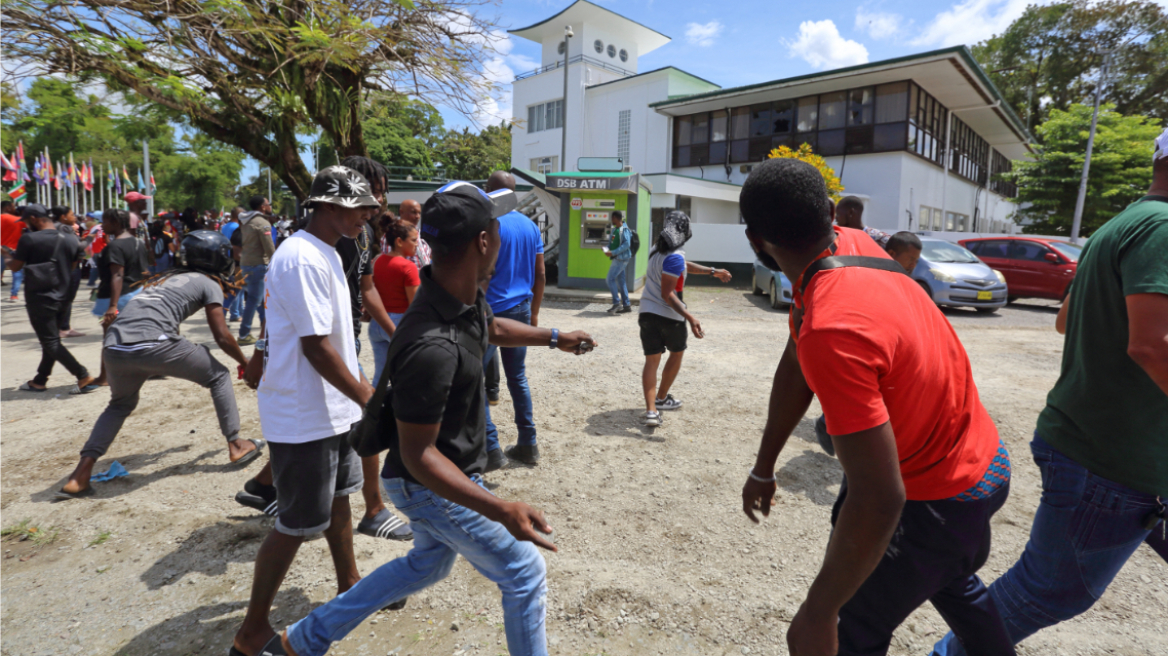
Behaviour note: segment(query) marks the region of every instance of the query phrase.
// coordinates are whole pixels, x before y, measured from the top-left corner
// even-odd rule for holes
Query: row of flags
[[[16,204],[23,202],[27,196],[26,183],[35,180],[37,185],[51,185],[58,190],[76,185],[83,187],[85,191],[92,191],[97,183],[98,174],[91,157],[88,163],[83,160],[79,165],[75,164],[72,152],[67,161],[58,161],[55,166],[47,149],[36,157],[33,169],[33,177],[30,177],[25,167],[26,160],[22,142],[18,142],[17,149],[10,160],[0,151],[0,167],[4,171],[2,179],[5,182],[16,182],[15,186],[7,192]],[[152,195],[156,189],[154,175],[150,176],[148,189],[143,179],[141,169],[137,173],[136,187],[124,163],[119,174],[112,164],[107,163],[106,187],[114,190],[118,196],[123,194],[123,179],[127,190],[137,189],[146,191],[146,195]]]

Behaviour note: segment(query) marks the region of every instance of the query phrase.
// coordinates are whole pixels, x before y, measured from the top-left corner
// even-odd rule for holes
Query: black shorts
[[[270,457],[278,503],[278,514],[275,527],[281,533],[294,536],[307,536],[326,530],[330,524],[333,500],[337,497],[347,496],[360,490],[363,484],[362,461],[348,445],[347,434],[302,443],[282,443],[269,440]]]
[[[680,352],[686,350],[688,332],[685,320],[675,320],[650,312],[641,312],[638,320],[643,351],[646,356],[658,355],[667,350],[671,352]]]

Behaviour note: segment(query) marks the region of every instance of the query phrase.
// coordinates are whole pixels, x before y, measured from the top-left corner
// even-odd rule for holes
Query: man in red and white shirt
[[[430,246],[425,239],[425,233],[421,228],[422,207],[416,200],[408,199],[401,203],[399,208],[400,214],[400,220],[410,224],[420,232],[415,255],[407,258],[415,264],[419,270],[430,264],[432,259]]]
[[[749,239],[764,265],[785,271],[795,287],[791,335],[775,376],[768,419],[755,465],[743,490],[743,509],[754,522],[756,510],[768,515],[775,488],[774,468],[777,457],[815,395],[819,398],[845,478],[832,514],[834,528],[821,569],[788,631],[788,645],[795,656],[885,654],[896,626],[927,599],[938,609],[972,656],[1015,654],[996,607],[976,573],[989,556],[991,518],[1008,496],[1009,459],[974,384],[969,360],[953,328],[933,303],[869,236],[858,230],[832,226],[833,214],[823,178],[814,167],[793,159],[774,159],[757,166],[745,183],[739,200]],[[846,266],[805,273],[819,259],[845,256],[867,256],[868,262],[835,261]]]

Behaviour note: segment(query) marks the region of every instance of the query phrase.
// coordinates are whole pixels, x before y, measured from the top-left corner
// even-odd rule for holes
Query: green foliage
[[[1032,5],[1003,32],[973,47],[974,56],[1017,113],[1032,127],[1041,124],[1052,110],[1065,111],[1073,103],[1092,103],[1102,61],[1102,51],[1131,41],[1113,55],[1109,83],[1103,91],[1103,101],[1114,104],[1118,112],[1125,115],[1168,116],[1168,29],[1156,23],[1165,17],[1165,10],[1150,0],[1070,0],[1047,5]]]
[[[1015,161],[1012,173],[1006,175],[1018,188],[1016,219],[1029,219],[1035,222],[1024,229],[1028,233],[1069,235],[1081,177],[1093,106],[1073,103],[1067,111],[1052,109],[1048,120],[1036,129],[1043,146],[1038,148],[1033,160]],[[1088,236],[1129,204],[1146,193],[1152,178],[1151,145],[1162,129],[1157,122],[1145,117],[1123,115],[1115,111],[1113,104],[1101,107],[1093,150],[1081,230],[1082,236]]]
[[[234,204],[234,195],[243,166],[243,152],[201,135],[188,138],[189,154],[177,154],[161,157],[152,166],[158,187],[155,203],[156,210],[171,209],[181,211],[187,207],[193,207],[199,210],[217,210],[225,208],[229,211]]]
[[[428,104],[399,96],[382,95],[369,103],[367,115],[362,126],[370,157],[389,167],[392,175],[402,177],[409,175],[420,178],[433,176],[435,160],[432,150],[441,140],[444,134],[442,118],[436,110]]]
[[[449,179],[480,180],[487,178],[495,170],[509,170],[511,166],[511,136],[510,127],[505,121],[495,126],[489,126],[476,135],[466,128],[460,132],[450,131],[445,134],[436,154],[437,159],[443,166],[443,175]]]

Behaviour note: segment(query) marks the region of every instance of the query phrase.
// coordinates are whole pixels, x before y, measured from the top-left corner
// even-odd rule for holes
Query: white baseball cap
[[[1162,158],[1168,158],[1168,128],[1166,128],[1162,134],[1155,140],[1153,162],[1155,162]]]

